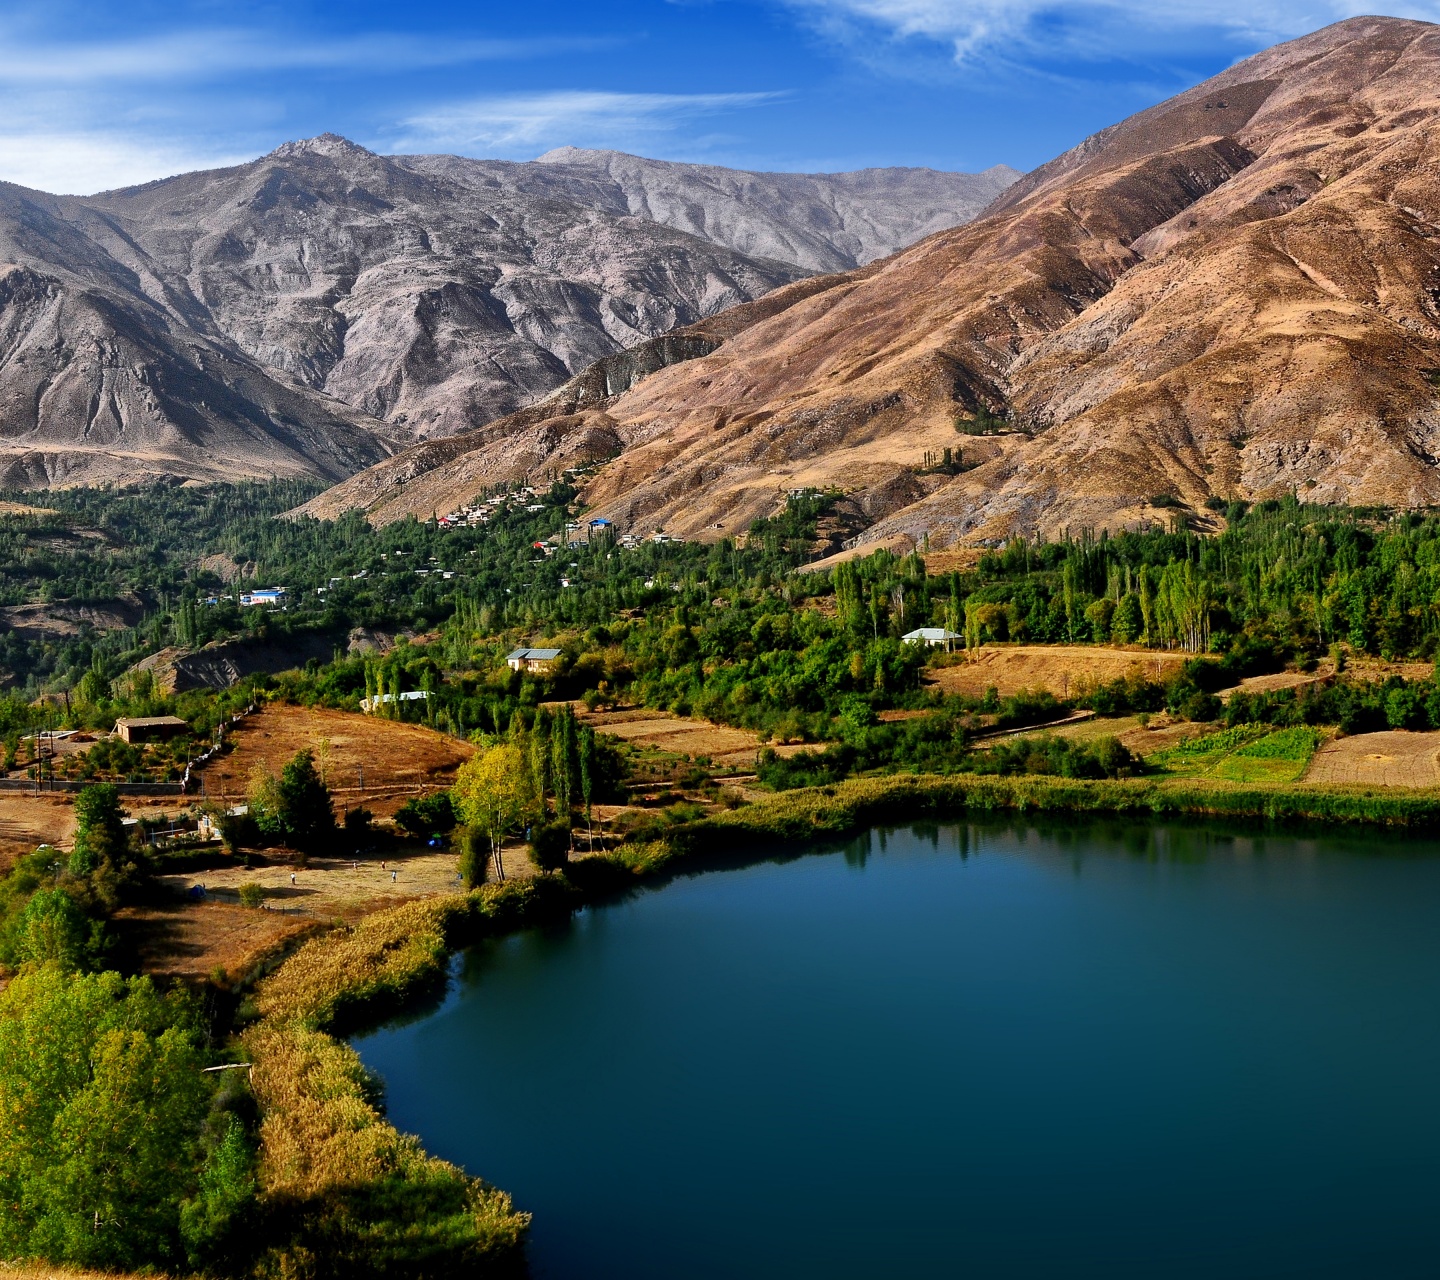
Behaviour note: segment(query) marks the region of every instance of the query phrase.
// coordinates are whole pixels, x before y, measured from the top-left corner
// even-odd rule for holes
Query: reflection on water
[[[536,1215],[531,1259],[536,1277],[1002,1277],[1429,1276],[1435,1272],[1440,1194],[1440,866],[1432,839],[1339,830],[1279,833],[1212,824],[1044,821],[929,825],[871,832],[828,850],[776,850],[770,860],[686,877],[586,911],[567,923],[486,944],[460,957],[446,998],[358,1042],[363,1058],[387,1079],[392,1118],[438,1153],[503,1186]]]

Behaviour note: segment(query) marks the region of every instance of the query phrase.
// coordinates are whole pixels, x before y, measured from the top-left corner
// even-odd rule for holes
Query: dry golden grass
[[[1238,691],[1249,694],[1299,688],[1315,683],[1324,677],[1317,673],[1309,674],[1289,671],[1249,677],[1241,680],[1235,688],[1221,691],[1218,695],[1222,703],[1227,702],[1232,694]]]
[[[174,902],[124,908],[116,916],[121,931],[135,949],[145,972],[193,980],[208,977],[219,967],[233,980],[253,970],[260,958],[297,937],[340,921],[355,922],[370,914],[422,899],[454,894],[459,888],[456,854],[447,850],[394,856],[352,859],[312,858],[304,869],[278,865],[247,868],[239,865],[158,877],[161,885],[174,893]],[[523,845],[505,849],[505,869],[510,879],[522,879],[536,872]],[[249,883],[261,884],[271,909],[240,907],[237,889]],[[201,902],[183,900],[184,891],[196,883],[204,883],[209,897]]]
[[[350,1014],[394,1007],[444,976],[449,947],[488,920],[518,915],[537,897],[533,881],[402,905],[306,943],[255,990],[255,1006],[262,1019],[243,1036],[253,1067],[251,1083],[261,1114],[260,1176],[262,1199],[301,1208],[301,1229],[292,1245],[275,1246],[276,1259],[288,1265],[322,1246],[342,1274],[338,1259],[351,1254],[372,1269],[403,1274],[445,1273],[483,1273],[489,1262],[515,1257],[530,1217],[516,1212],[508,1195],[427,1154],[415,1138],[398,1133],[381,1115],[370,1080],[356,1052],[328,1032]]]
[[[101,1272],[60,1267],[45,1263],[0,1262],[0,1280],[118,1280],[121,1276],[133,1273]],[[144,1280],[166,1280],[164,1273],[146,1272]]]
[[[926,677],[945,692],[980,696],[992,685],[1003,698],[1027,689],[1044,689],[1063,699],[1075,695],[1082,687],[1139,674],[1154,681],[1175,673],[1193,655],[1101,646],[1020,646],[986,645],[975,652],[973,658],[932,670]]]
[[[637,747],[653,747],[662,751],[695,757],[706,756],[716,765],[752,766],[762,743],[753,731],[717,725],[705,720],[680,717],[647,709],[631,709],[580,715],[582,722],[593,726],[596,731],[620,739]],[[776,744],[775,749],[782,755],[802,748],[798,746],[787,747]]]
[[[38,795],[7,791],[0,793],[0,875],[8,870],[18,857],[33,852],[37,846],[46,843],[68,846],[74,830],[73,796],[67,793],[42,793]]]
[[[180,902],[124,907],[113,917],[120,936],[133,950],[144,973],[198,982],[221,968],[232,981],[252,972],[263,955],[282,947],[294,938],[324,925],[313,916],[249,909],[224,901]]]
[[[1440,732],[1386,731],[1333,739],[1321,746],[1314,756],[1304,777],[1305,783],[1326,784],[1413,787],[1421,788],[1440,786],[1440,768],[1436,765],[1440,754]]]
[[[231,730],[232,750],[219,756],[203,773],[206,795],[212,799],[244,797],[254,767],[261,764],[275,773],[302,748],[313,750],[340,807],[362,804],[380,816],[390,816],[406,797],[450,785],[460,764],[474,753],[473,746],[422,726],[329,709],[272,704]],[[359,790],[362,768],[365,790]]]

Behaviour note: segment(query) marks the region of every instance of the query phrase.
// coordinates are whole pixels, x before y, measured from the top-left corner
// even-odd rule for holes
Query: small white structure
[[[383,693],[361,700],[361,709],[367,713],[382,705],[397,701],[395,694]],[[428,699],[431,695],[429,691],[416,690],[403,692],[398,695],[398,701],[402,702],[423,701]]]
[[[902,636],[902,640],[907,643],[933,646],[942,644],[949,645],[962,638],[959,634],[945,628],[933,627],[924,627],[912,631]]]
[[[240,604],[245,607],[275,605],[281,604],[287,594],[284,587],[260,589],[240,594]]]

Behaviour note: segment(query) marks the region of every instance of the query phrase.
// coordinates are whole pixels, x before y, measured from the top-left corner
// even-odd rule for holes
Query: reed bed
[[[400,1134],[383,1116],[379,1087],[338,1032],[389,1013],[443,981],[450,950],[492,932],[501,932],[570,908],[576,891],[558,876],[485,887],[475,893],[407,904],[308,942],[258,987],[253,1002],[259,1020],[242,1037],[253,1064],[252,1088],[261,1113],[260,1184],[272,1242],[260,1264],[260,1273],[278,1276],[509,1276],[523,1273],[523,1242],[530,1215],[515,1210],[509,1195],[424,1152],[417,1139]]]

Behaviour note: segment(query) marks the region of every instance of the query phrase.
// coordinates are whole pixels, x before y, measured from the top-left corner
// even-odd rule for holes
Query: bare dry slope
[[[628,527],[704,537],[775,509],[788,487],[839,484],[876,518],[870,538],[931,535],[935,542],[1135,521],[1151,495],[1257,497],[1296,489],[1317,500],[1421,504],[1440,500],[1440,27],[1392,18],[1355,18],[1258,55],[1188,92],[1108,129],[1014,185],[984,217],[795,297],[783,310],[738,332],[710,355],[663,369],[602,406],[618,455],[589,485],[590,503]],[[982,407],[1009,412],[1022,431],[981,441],[955,435],[954,419]],[[924,451],[960,444],[980,466],[957,477],[916,474]],[[482,447],[526,454],[544,462],[543,424],[526,422]]]

